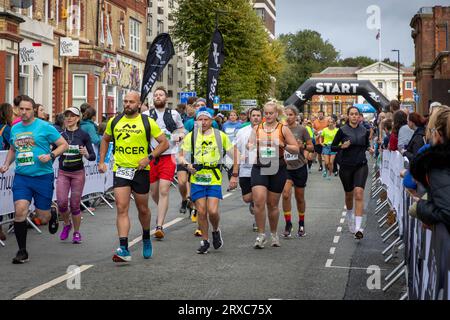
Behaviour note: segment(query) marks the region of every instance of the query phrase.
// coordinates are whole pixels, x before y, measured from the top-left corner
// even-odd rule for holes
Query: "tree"
[[[358,67],[362,68],[368,66],[377,62],[377,60],[364,56],[359,56],[357,57],[349,57],[339,61],[339,65],[343,67]]]
[[[314,73],[320,72],[327,67],[334,66],[338,64],[337,60],[339,53],[329,41],[324,41],[318,32],[310,30],[304,30],[292,35],[292,33],[280,35],[279,40],[285,48],[286,67],[284,69],[280,79],[277,83],[277,92],[279,100],[285,100],[290,97],[294,91]]]
[[[384,58],[382,62],[390,65],[396,67],[398,67],[398,62],[397,60],[393,61],[389,59],[391,58]],[[404,64],[400,63],[400,66],[403,67],[404,67]]]
[[[202,96],[206,96],[206,87],[207,65],[211,37],[215,28],[216,14],[218,10],[227,12],[219,15],[219,29],[223,35],[225,48],[225,61],[220,73],[218,92],[222,101],[238,104],[241,99],[257,98],[263,104],[268,97],[271,84],[270,76],[277,78],[283,66],[283,49],[277,41],[270,42],[261,20],[254,11],[249,1],[245,0],[180,0],[178,9],[174,14],[174,26],[171,32],[174,37],[175,43],[184,48],[188,54],[194,54],[195,63],[199,63],[198,75],[199,79],[199,86],[195,90]]]

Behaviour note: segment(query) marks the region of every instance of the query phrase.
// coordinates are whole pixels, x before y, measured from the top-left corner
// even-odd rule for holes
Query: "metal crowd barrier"
[[[379,229],[385,228],[381,234],[383,243],[388,243],[387,247],[381,252],[388,264],[394,257],[401,260],[384,279],[385,284],[382,289],[385,293],[399,280],[405,279],[405,292],[399,300],[450,300],[450,235],[446,228],[443,224],[439,224],[429,229],[419,220],[410,216],[408,212],[413,200],[411,196],[401,183],[400,171],[404,168],[403,159],[399,153],[384,151],[382,157],[382,162],[376,161],[372,178],[371,196],[374,200],[378,196],[374,216],[382,216],[378,219]]]

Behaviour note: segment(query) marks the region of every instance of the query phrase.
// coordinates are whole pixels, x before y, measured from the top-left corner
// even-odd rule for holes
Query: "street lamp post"
[[[401,100],[400,85],[400,50],[396,49],[392,49],[391,51],[393,52],[397,52],[398,56],[398,60],[397,58],[398,64],[398,92],[397,97],[399,102]]]

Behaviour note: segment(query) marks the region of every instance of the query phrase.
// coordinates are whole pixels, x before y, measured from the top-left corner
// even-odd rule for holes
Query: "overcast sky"
[[[324,40],[329,40],[340,53],[342,58],[351,57],[362,55],[378,59],[378,42],[376,38],[377,31],[368,29],[366,23],[370,15],[365,12],[369,6],[376,5],[380,8],[382,36],[382,58],[388,57],[392,60],[397,60],[397,52],[391,52],[391,49],[400,49],[401,62],[408,66],[414,62],[414,44],[411,33],[410,21],[421,7],[431,7],[435,5],[450,6],[450,1],[432,0],[276,0],[277,13],[276,34],[287,33],[295,33],[300,30],[307,29],[318,31]]]

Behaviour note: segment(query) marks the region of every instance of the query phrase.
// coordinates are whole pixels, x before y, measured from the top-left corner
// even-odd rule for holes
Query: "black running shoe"
[[[320,166],[318,170],[319,172],[323,171],[323,166]]]
[[[197,249],[197,253],[200,254],[204,254],[208,253],[208,248],[209,250],[210,245],[208,241],[209,240],[202,240],[201,242],[201,246]]]
[[[15,264],[22,264],[29,261],[28,254],[26,250],[24,249],[22,249],[18,251],[15,258],[13,258],[12,263]]]
[[[50,212],[51,210],[51,217],[48,226],[50,234],[55,234],[57,231],[59,226],[58,215],[57,210],[55,206],[52,206]]]
[[[222,247],[223,245],[223,240],[222,238],[220,229],[216,230],[218,231],[214,231],[212,232],[213,242],[213,246],[216,250]]]
[[[334,176],[338,176],[338,171],[335,171],[334,174]]]
[[[283,236],[286,238],[291,237],[291,232],[293,227],[291,222],[287,222],[285,227],[285,231],[283,232]]]
[[[363,238],[363,232],[361,229],[359,230],[355,233],[354,238],[360,240]]]
[[[179,211],[181,214],[185,214],[187,210],[187,208],[188,200],[183,200],[181,204],[181,206]]]

